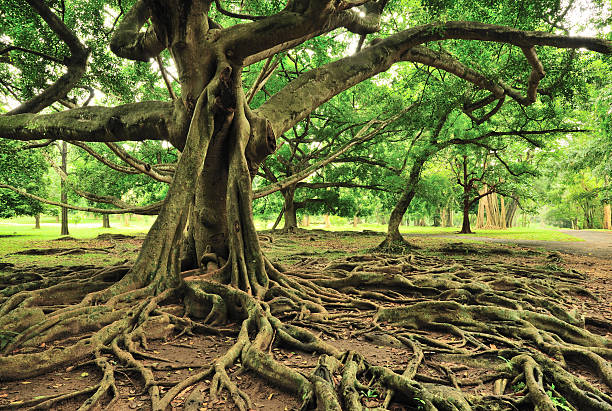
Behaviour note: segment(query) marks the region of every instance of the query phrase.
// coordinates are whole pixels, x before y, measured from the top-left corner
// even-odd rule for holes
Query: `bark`
[[[295,192],[295,185],[285,190],[281,190],[284,200],[284,230],[295,230],[297,227],[297,223],[296,206],[294,202]]]
[[[463,214],[462,227],[459,233],[462,234],[471,234],[472,232],[470,227],[469,214],[469,210],[470,206],[469,202],[469,198],[464,198],[463,203],[463,211],[462,209]],[[463,195],[467,197],[468,193]]]
[[[102,227],[105,228],[111,228],[110,225],[110,219],[108,214],[105,214],[101,217],[103,218],[103,222]]]
[[[406,211],[415,195],[417,186],[423,166],[425,163],[426,158],[422,158],[416,160],[411,169],[406,186],[390,215],[388,224],[386,242],[405,242],[399,231],[399,227],[406,212]]]
[[[40,223],[40,214],[38,213],[34,216],[35,218],[35,229],[39,229],[41,228]]]
[[[69,235],[68,224],[68,208],[64,207],[61,207],[61,236]],[[61,169],[64,174],[67,174],[67,144],[64,140],[61,145],[61,152],[60,150],[61,158]],[[61,202],[65,204],[67,203],[67,194],[66,183],[62,178],[61,183]]]
[[[608,230],[612,229],[612,209],[610,204],[604,204],[603,209],[603,228]]]
[[[516,199],[512,198],[506,210],[505,218],[506,222],[506,227],[510,229],[513,225],[513,221],[515,216],[518,209],[518,202]]]

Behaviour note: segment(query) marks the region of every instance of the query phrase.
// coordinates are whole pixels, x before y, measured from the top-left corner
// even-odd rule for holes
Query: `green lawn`
[[[467,239],[471,237],[477,237],[500,238],[512,240],[566,241],[585,241],[579,238],[563,233],[552,227],[518,227],[502,230],[473,230],[475,234],[463,235],[457,234],[459,227],[405,226],[400,226],[400,232],[407,236],[414,234],[418,235],[451,236],[456,240]],[[332,222],[332,226],[326,230],[335,231],[357,231],[370,230],[385,233],[387,228],[386,225],[368,223],[360,224],[355,227],[351,224],[343,222]],[[258,229],[271,229],[272,222],[255,221]],[[309,229],[326,229],[323,224],[310,224]]]
[[[41,229],[34,229],[34,219],[30,217],[22,217],[10,219],[0,220],[0,258],[9,259],[19,259],[19,256],[6,257],[6,255],[28,248],[60,247],[58,243],[49,244],[48,242],[59,238],[60,227],[55,217],[44,216],[41,220]],[[408,237],[412,234],[420,235],[449,236],[454,240],[466,240],[477,237],[502,238],[512,240],[569,241],[584,241],[575,237],[550,228],[513,228],[505,230],[478,230],[472,235],[457,235],[458,227],[436,227],[402,226],[399,230]],[[111,220],[111,229],[105,229],[101,228],[101,219],[70,219],[69,229],[71,238],[80,239],[94,238],[101,233],[143,234],[147,232],[153,221],[153,217],[132,217],[129,226],[125,226],[122,219],[115,216]],[[332,217],[332,227],[328,230],[335,231],[358,231],[369,230],[379,232],[383,234],[386,230],[386,225],[367,223],[360,224],[355,227],[344,219]],[[272,222],[268,221],[256,220],[256,227],[261,230],[271,228]],[[324,229],[324,224],[311,224],[308,229]],[[75,246],[65,241],[61,246]]]

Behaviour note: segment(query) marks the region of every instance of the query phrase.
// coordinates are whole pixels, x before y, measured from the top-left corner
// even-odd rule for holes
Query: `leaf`
[[[88,372],[84,372],[79,376],[84,377],[90,376],[89,375],[89,373]]]
[[[269,400],[271,400],[274,395],[274,393],[272,393],[266,398]]]
[[[29,381],[22,381],[21,384],[24,385],[31,384],[31,382]]]

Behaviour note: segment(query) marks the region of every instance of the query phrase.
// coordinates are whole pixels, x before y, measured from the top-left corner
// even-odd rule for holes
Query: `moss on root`
[[[456,260],[417,254],[402,255],[370,254],[329,262],[317,259],[287,269],[267,262],[265,268],[270,282],[266,294],[260,298],[217,279],[214,274],[192,271],[184,275],[180,287],[164,289],[150,285],[107,294],[99,292],[101,281],[108,285],[126,272],[125,266],[87,272],[94,289],[84,286],[76,303],[60,305],[51,295],[68,284],[87,282],[77,270],[49,283],[43,274],[13,273],[13,281],[36,278],[39,287],[20,291],[3,300],[0,322],[12,337],[0,359],[0,381],[21,379],[49,372],[60,366],[88,361],[99,367],[102,376],[98,384],[73,393],[34,399],[26,405],[47,410],[68,399],[82,398],[82,410],[112,406],[118,397],[115,377],[119,367],[128,367],[138,373],[155,411],[168,409],[173,398],[206,378],[211,381],[209,397],[216,398],[225,390],[239,410],[254,409],[253,400],[229,377],[228,370],[237,362],[257,376],[289,392],[301,401],[303,410],[364,410],[364,392],[380,392],[382,410],[396,401],[423,410],[533,409],[556,410],[555,398],[561,398],[578,410],[612,410],[612,370],[612,341],[585,328],[585,319],[568,309],[583,280],[578,273],[518,264],[468,259]],[[145,365],[147,339],[185,333],[222,334],[228,320],[241,325],[232,346],[211,363],[163,393],[150,365]],[[345,352],[321,338],[350,327],[354,337],[363,336],[377,344],[409,350],[412,354],[403,371],[369,363],[360,352]],[[276,360],[269,352],[273,344],[320,355],[318,364],[311,373],[300,372]],[[17,350],[67,338],[76,339],[72,346],[22,354]],[[571,372],[570,361],[581,361],[599,382],[595,386]],[[184,304],[191,318],[164,311],[164,304]],[[194,389],[185,405],[196,410],[204,399]],[[471,367],[485,370],[479,377],[460,376],[455,370]],[[469,388],[484,383],[493,384],[493,392],[479,395]],[[436,377],[423,371],[429,366],[439,371]],[[522,395],[511,395],[514,387],[522,387]]]

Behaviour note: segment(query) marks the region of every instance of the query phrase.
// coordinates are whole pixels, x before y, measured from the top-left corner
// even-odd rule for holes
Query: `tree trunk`
[[[487,223],[487,216],[485,216],[485,212],[487,199],[487,196],[486,196],[479,199],[478,204],[478,209],[476,221],[476,229],[480,229],[484,228]],[[484,187],[479,191],[479,196],[486,192],[486,187]]]
[[[302,219],[302,226],[304,227],[308,227],[309,225],[309,215],[307,214],[305,214]]]
[[[324,224],[325,228],[331,228],[331,225],[330,218],[329,214],[324,214]]]
[[[34,216],[35,218],[35,229],[39,229],[41,228],[40,223],[40,215],[39,213]]]
[[[61,207],[61,233],[60,235],[64,236],[69,235],[68,224],[68,209],[65,207]],[[62,141],[60,153],[61,153],[61,169],[66,176],[67,174],[67,143],[64,141]],[[61,203],[67,204],[68,198],[67,200],[66,182],[61,178]]]
[[[513,225],[513,221],[516,214],[516,212],[518,208],[518,202],[516,199],[512,198],[507,208],[506,207],[505,219],[506,227],[510,229]]]
[[[295,185],[294,185],[285,190],[281,190],[284,200],[284,230],[290,231],[291,230],[295,230],[297,227],[297,219],[295,203],[294,204]]]
[[[612,208],[610,204],[604,204],[603,209],[603,228],[608,230],[612,229]]]
[[[105,228],[111,228],[110,225],[110,219],[108,214],[103,214],[102,219],[103,219],[103,223],[102,227]]]
[[[354,215],[353,220],[353,226],[355,229],[358,225],[359,221],[359,217],[356,215]]]
[[[458,233],[463,234],[471,234],[472,232],[470,227],[469,214],[470,205],[469,196],[469,188],[466,183],[464,186],[463,201],[463,218],[461,231]]]
[[[399,199],[391,213],[389,219],[386,238],[383,242],[405,242],[405,241],[399,231],[399,227],[406,212],[410,204],[416,193],[416,189],[425,160],[426,159],[418,159],[412,166],[406,186],[403,191]]]
[[[124,213],[123,216],[123,224],[125,227],[129,227],[130,225],[130,218],[129,213]]]

